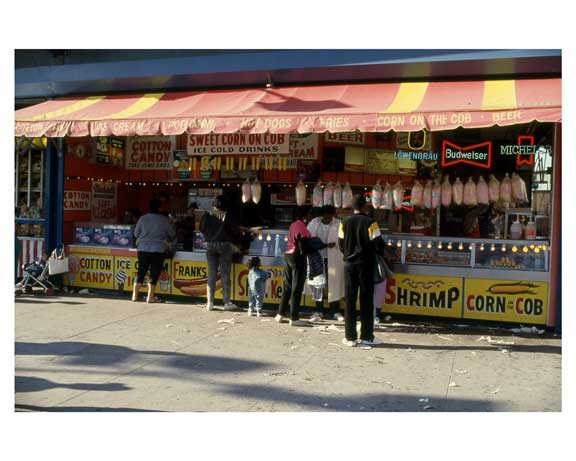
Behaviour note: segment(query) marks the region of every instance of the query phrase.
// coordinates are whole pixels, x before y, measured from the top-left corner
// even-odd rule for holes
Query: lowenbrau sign
[[[172,152],[175,148],[175,138],[172,136],[140,136],[138,137],[128,138],[127,144],[126,165],[126,169],[149,170],[172,170]]]
[[[188,135],[187,150],[189,156],[208,155],[225,155],[240,154],[249,155],[260,154],[264,155],[269,154],[288,154],[290,151],[290,134],[258,133],[211,133],[202,135]]]

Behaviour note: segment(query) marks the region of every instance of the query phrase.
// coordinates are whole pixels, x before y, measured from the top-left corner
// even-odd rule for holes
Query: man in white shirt
[[[322,208],[322,215],[311,220],[307,227],[312,237],[317,237],[328,246],[319,251],[324,261],[325,271],[324,277],[327,283],[327,288],[329,308],[326,318],[333,318],[342,322],[344,318],[340,312],[340,301],[344,296],[344,273],[343,256],[337,245],[338,237],[338,231],[341,221],[336,218],[336,210],[334,206],[327,205]],[[310,320],[315,321],[322,320],[323,301],[317,298],[323,299],[320,292],[320,296],[316,297],[316,312],[314,312]],[[311,293],[314,289],[313,283],[307,283],[307,293]]]

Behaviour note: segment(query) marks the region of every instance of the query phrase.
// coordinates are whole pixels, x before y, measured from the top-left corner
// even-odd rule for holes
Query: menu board
[[[366,171],[375,174],[398,174],[398,160],[394,156],[394,151],[375,149],[368,149],[366,153]]]

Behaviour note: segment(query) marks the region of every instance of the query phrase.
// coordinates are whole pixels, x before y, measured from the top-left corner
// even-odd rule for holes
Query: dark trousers
[[[374,267],[373,263],[349,263],[345,262],[344,268],[345,288],[345,339],[353,341],[357,339],[356,320],[357,320],[356,301],[359,290],[360,296],[360,315],[361,327],[360,340],[372,341],[374,337],[373,332],[374,312]]]
[[[150,276],[149,281],[152,285],[156,284],[162,271],[164,257],[163,253],[148,252],[138,251],[137,254],[138,260],[137,283],[143,284],[147,272],[150,271]]]
[[[306,260],[304,256],[293,254],[285,254],[283,291],[278,310],[278,315],[285,316],[289,305],[290,309],[290,318],[293,320],[298,320],[302,294],[306,276]]]

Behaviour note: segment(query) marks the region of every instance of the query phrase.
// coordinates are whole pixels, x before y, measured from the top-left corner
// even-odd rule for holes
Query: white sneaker
[[[359,342],[361,346],[370,346],[381,345],[385,343],[381,340],[375,337],[374,337],[372,341],[361,340],[360,342]]]
[[[290,320],[289,323],[290,326],[304,326],[308,323],[302,320]]]
[[[214,307],[213,303],[207,303],[206,305],[206,309],[207,311],[211,311],[215,308]]]
[[[254,311],[250,309],[248,309],[247,314],[248,316],[252,316],[254,315]]]
[[[262,315],[261,310],[257,310],[256,312],[256,316],[259,317],[263,316]]]
[[[339,313],[335,313],[333,317],[334,320],[339,321],[341,322],[345,320],[343,315]]]
[[[356,347],[357,343],[356,341],[348,340],[345,338],[343,338],[342,341],[343,345],[350,347]]]
[[[230,302],[225,304],[223,308],[225,311],[236,310],[238,309],[238,306],[233,303]]]
[[[374,325],[376,325],[380,324],[380,320],[378,316],[375,316],[374,319]]]
[[[284,318],[279,314],[278,313],[275,317],[275,321],[279,323],[282,323],[284,320]]]
[[[314,312],[311,316],[309,320],[311,322],[318,322],[322,321],[322,317],[320,313],[316,312]]]

